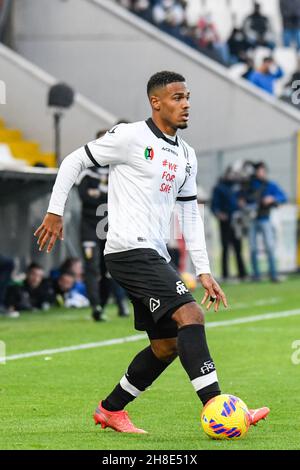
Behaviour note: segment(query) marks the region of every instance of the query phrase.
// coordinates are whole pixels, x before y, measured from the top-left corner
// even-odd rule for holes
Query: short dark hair
[[[256,163],[255,162],[253,166],[254,166],[255,171],[257,171],[262,168],[265,168],[263,169],[268,170],[268,168],[265,162],[264,161],[260,161]]]
[[[40,264],[33,262],[31,263],[27,266],[26,273],[28,274],[30,271],[35,270],[43,270],[43,268]]]
[[[102,129],[98,131],[97,131],[96,135],[96,139],[98,139],[104,136],[109,129]]]
[[[149,80],[147,86],[147,90],[148,98],[154,88],[163,87],[171,83],[178,82],[184,82],[186,81],[184,77],[180,74],[174,72],[166,71],[162,71],[153,75]]]
[[[64,276],[69,276],[75,279],[75,277],[74,273],[70,270],[62,270],[59,275],[59,279],[63,277]]]
[[[119,119],[118,119],[116,123],[115,124],[115,125],[124,124],[128,124],[131,122],[126,118],[121,118]]]

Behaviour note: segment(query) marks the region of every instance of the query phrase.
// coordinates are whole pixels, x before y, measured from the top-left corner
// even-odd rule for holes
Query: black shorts
[[[151,339],[157,339],[177,337],[177,324],[172,320],[171,315],[181,306],[195,300],[182,281],[178,272],[162,257],[153,249],[134,249],[132,250],[105,255],[105,260],[107,268],[113,278],[127,291],[128,295],[131,300],[134,307],[134,311],[135,329],[143,331],[147,331],[148,335]]]

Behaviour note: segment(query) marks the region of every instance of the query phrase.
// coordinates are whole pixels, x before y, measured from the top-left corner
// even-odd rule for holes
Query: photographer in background
[[[227,280],[229,276],[228,259],[229,261],[229,250],[231,246],[234,250],[237,263],[238,273],[240,280],[244,280],[247,274],[242,256],[242,239],[236,235],[233,225],[234,214],[239,210],[238,204],[237,203],[235,175],[231,167],[228,167],[223,176],[213,190],[211,208],[213,213],[219,221],[221,244],[222,242],[222,275],[224,280]]]
[[[250,179],[248,184],[240,194],[240,205],[245,208],[252,208],[255,212],[256,216],[251,220],[249,230],[249,241],[250,245],[251,261],[253,272],[253,279],[260,282],[261,276],[258,261],[258,245],[257,238],[260,233],[262,236],[264,245],[268,260],[269,268],[269,275],[272,282],[279,282],[276,268],[275,255],[275,235],[273,226],[270,217],[272,208],[276,207],[287,202],[287,196],[277,183],[268,180],[267,176],[268,172],[265,162],[259,162],[253,165],[254,169],[254,174]]]

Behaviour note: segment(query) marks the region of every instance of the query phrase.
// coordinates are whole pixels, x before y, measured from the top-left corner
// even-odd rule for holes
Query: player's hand
[[[57,239],[63,240],[63,218],[60,216],[55,214],[47,213],[42,223],[36,231],[35,230],[34,236],[38,237],[37,243],[39,246],[39,251],[42,251],[45,247],[48,242],[47,253],[50,253],[55,244]]]
[[[227,221],[229,218],[227,214],[222,212],[219,212],[217,216],[220,221]]]
[[[217,312],[221,301],[226,308],[228,307],[227,299],[225,294],[219,285],[210,274],[202,274],[198,277],[201,283],[205,290],[204,296],[201,302],[201,306],[207,303],[206,308],[208,311],[214,303],[214,311]]]
[[[276,201],[274,197],[272,196],[267,196],[262,199],[262,202],[265,207],[266,206],[272,205]]]

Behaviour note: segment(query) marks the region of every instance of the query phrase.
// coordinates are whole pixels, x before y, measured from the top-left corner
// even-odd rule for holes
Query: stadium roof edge
[[[85,0],[91,3],[98,5],[110,12],[116,15],[125,21],[154,39],[161,42],[183,54],[190,59],[214,73],[224,80],[228,82],[233,86],[237,86],[258,100],[266,102],[278,112],[286,114],[290,118],[300,123],[300,112],[291,106],[268,94],[241,78],[236,79],[228,75],[225,68],[213,60],[194,50],[182,42],[159,30],[158,28],[135,16],[124,8],[108,0]]]

